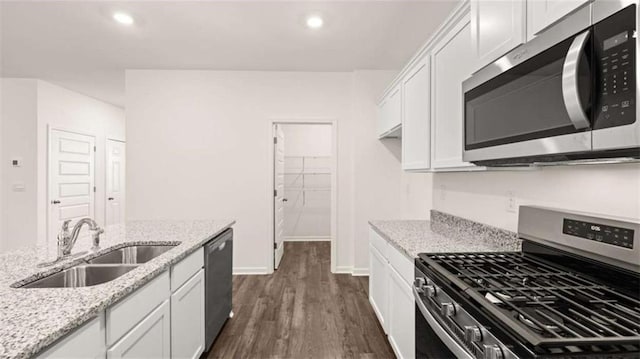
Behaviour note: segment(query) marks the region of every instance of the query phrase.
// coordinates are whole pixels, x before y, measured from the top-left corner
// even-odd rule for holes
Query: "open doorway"
[[[273,122],[273,216],[274,270],[278,268],[286,255],[285,242],[328,241],[331,247],[331,268],[334,273],[335,268],[336,168],[335,124],[331,121],[323,122],[297,122]]]

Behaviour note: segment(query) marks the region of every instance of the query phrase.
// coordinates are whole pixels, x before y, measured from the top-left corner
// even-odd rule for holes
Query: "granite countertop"
[[[0,255],[0,358],[21,358],[33,356],[58,339],[95,317],[108,307],[143,285],[200,247],[209,240],[234,224],[234,220],[201,220],[197,221],[131,221],[121,225],[107,226],[101,238],[100,251],[91,253],[40,269],[36,264],[55,259],[56,253],[55,243],[48,246],[42,245],[25,248]],[[170,250],[116,279],[100,285],[81,288],[54,288],[28,289],[15,287],[69,267],[88,259],[102,254],[112,249],[134,244],[179,244]],[[72,253],[88,250],[91,246],[90,238],[79,238]]]
[[[386,240],[412,260],[420,253],[455,252],[484,252],[507,251],[521,251],[521,242],[518,238],[516,233],[483,224],[437,211],[431,211],[431,220],[381,220],[369,222],[373,229]]]

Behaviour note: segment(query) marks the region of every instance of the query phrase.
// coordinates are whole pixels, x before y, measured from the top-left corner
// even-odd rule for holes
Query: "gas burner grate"
[[[563,346],[630,345],[637,346],[640,342],[640,301],[616,291],[605,285],[571,271],[556,266],[537,258],[516,253],[444,253],[422,256],[430,266],[447,277],[477,302],[532,345],[542,347]]]

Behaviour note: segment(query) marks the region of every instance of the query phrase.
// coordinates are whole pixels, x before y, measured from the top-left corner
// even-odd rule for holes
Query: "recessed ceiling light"
[[[128,14],[121,12],[117,12],[113,14],[113,19],[119,23],[125,25],[131,25],[135,22],[134,21],[133,17]]]
[[[312,16],[308,17],[306,22],[308,27],[313,29],[317,29],[322,27],[323,25],[323,19],[319,16]]]

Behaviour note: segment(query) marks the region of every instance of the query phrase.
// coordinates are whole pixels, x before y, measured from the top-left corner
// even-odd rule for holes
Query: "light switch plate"
[[[12,184],[12,188],[13,192],[24,192],[26,188],[25,189],[25,184],[21,182],[16,183]]]

